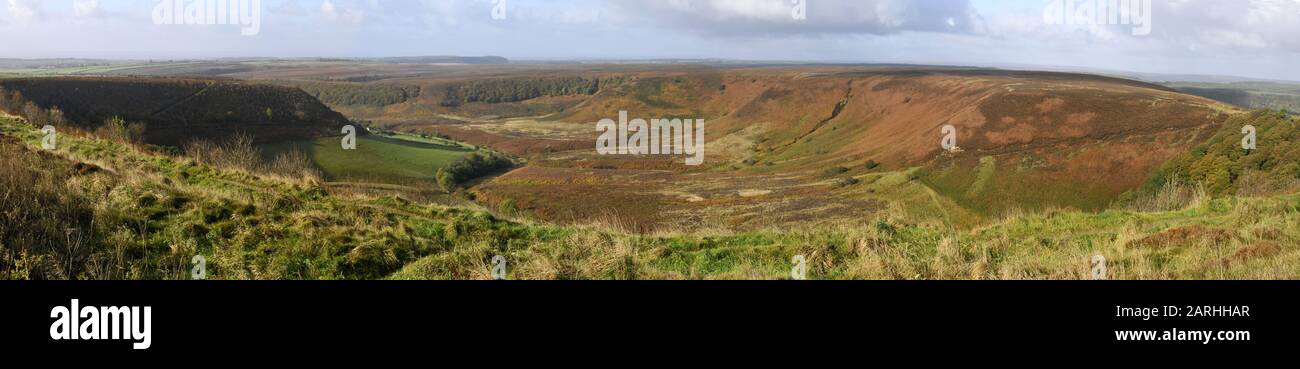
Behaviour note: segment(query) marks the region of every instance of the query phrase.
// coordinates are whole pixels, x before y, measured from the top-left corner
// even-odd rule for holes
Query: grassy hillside
[[[86,129],[93,129],[113,117],[146,124],[145,137],[147,142],[160,145],[181,146],[190,140],[202,138],[220,140],[240,133],[249,135],[259,142],[311,138],[338,135],[342,126],[349,121],[300,89],[225,80],[163,78],[88,78],[58,77],[54,78],[29,78],[0,80],[0,88],[21,93],[24,98],[43,108],[60,108],[69,122]]]
[[[285,141],[260,146],[267,160],[294,150],[304,152],[323,171],[328,181],[356,182],[371,182],[397,184],[421,183],[427,186],[435,182],[438,169],[450,166],[475,150],[451,141],[436,139],[424,139],[417,136],[400,134],[396,135],[370,135],[358,137],[356,150],[343,150],[339,138],[326,138],[304,141]]]
[[[788,279],[792,257],[802,254],[807,259],[810,279],[1086,279],[1092,255],[1106,255],[1112,278],[1153,279],[1300,278],[1300,196],[1198,198],[1168,212],[1107,211],[1094,214],[1063,211],[1017,215],[976,230],[962,231],[923,225],[901,212],[835,227],[741,233],[631,235],[614,226],[556,227],[510,222],[482,211],[420,204],[393,197],[337,196],[310,182],[257,176],[238,170],[217,168],[100,139],[64,136],[55,152],[39,152],[40,132],[27,123],[0,117],[0,150],[6,158],[0,169],[0,278],[184,279],[194,254],[206,255],[211,279],[490,278],[490,258],[500,254],[510,259],[510,279]]]

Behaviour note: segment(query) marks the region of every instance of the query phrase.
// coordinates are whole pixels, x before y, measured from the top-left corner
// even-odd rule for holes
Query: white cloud
[[[40,16],[39,1],[27,0],[8,0],[8,11],[11,18],[18,24],[26,24],[36,20]]]
[[[676,27],[716,34],[765,36],[770,35],[806,35],[863,34],[886,35],[909,31],[952,33],[981,33],[984,29],[983,20],[968,0],[882,0],[806,1],[806,19],[796,19],[793,15],[795,4],[788,0],[618,0],[610,3],[617,9]]]
[[[73,11],[76,16],[81,17],[96,15],[101,13],[98,0],[73,0]]]
[[[308,10],[299,3],[299,0],[287,0],[272,8],[271,9],[272,13],[279,15],[292,16],[304,16],[308,14]]]
[[[365,12],[350,6],[341,6],[337,5],[331,0],[325,0],[320,6],[319,11],[321,16],[325,21],[345,24],[358,25],[365,22]]]

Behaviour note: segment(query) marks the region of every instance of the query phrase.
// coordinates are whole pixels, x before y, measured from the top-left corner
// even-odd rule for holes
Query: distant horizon
[[[156,0],[8,0],[0,8],[0,57],[29,59],[182,60],[257,58],[377,58],[398,55],[498,55],[515,60],[692,60],[805,61],[812,63],[869,63],[978,66],[1008,64],[1033,65],[1164,74],[1227,76],[1264,80],[1300,81],[1300,0],[1193,1],[1167,0],[1122,0],[1134,10],[1110,13],[1102,7],[1085,12],[1058,0],[576,0],[431,0],[382,2],[370,0],[260,0],[255,11],[189,16],[173,9],[160,9]],[[1100,6],[1101,0],[1071,0],[1065,3]]]
[[[580,58],[576,57],[518,58],[500,55],[392,55],[388,56],[297,56],[287,57],[265,56],[234,56],[201,58],[129,58],[63,57],[37,58],[20,58],[0,57],[0,60],[33,62],[67,60],[98,62],[175,62],[198,61],[281,60],[372,60],[414,58],[488,58],[499,57],[507,60],[506,65],[535,65],[529,62],[545,62],[549,63],[564,62],[594,64],[653,64],[641,62],[666,61],[705,64],[716,61],[720,64],[733,63],[738,66],[749,64],[784,64],[792,66],[841,65],[858,65],[867,66],[894,65],[924,67],[975,68],[1093,74],[1131,78],[1153,82],[1205,82],[1209,79],[1218,79],[1213,83],[1265,82],[1289,84],[1300,84],[1300,79],[1287,79],[1252,77],[1247,75],[1149,72],[1068,65],[1043,65],[1010,63],[964,64],[909,62],[891,62],[844,60],[762,60],[751,59],[713,58],[638,57],[630,58]],[[1190,80],[1148,78],[1157,76],[1172,77],[1203,77]],[[475,65],[467,63],[450,63],[448,64]],[[436,64],[432,63],[403,63],[408,64]],[[499,64],[480,64],[485,65],[503,65]]]

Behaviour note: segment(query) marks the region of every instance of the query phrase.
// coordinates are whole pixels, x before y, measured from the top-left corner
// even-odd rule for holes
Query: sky
[[[159,0],[0,0],[0,58],[62,58],[169,59],[232,57],[365,57],[437,55],[502,56],[513,59],[723,59],[784,61],[898,63],[957,65],[1037,65],[1153,73],[1223,75],[1300,81],[1300,0],[503,0],[225,0],[246,2],[255,25],[206,24],[207,18],[160,16]],[[1113,20],[1096,6],[1112,2],[1138,5]],[[214,0],[182,0],[181,9],[188,4]]]

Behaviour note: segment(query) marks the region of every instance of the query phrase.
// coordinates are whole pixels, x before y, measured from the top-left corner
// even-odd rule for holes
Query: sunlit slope
[[[743,161],[749,172],[818,171],[838,166],[862,172],[869,163],[881,163],[876,171],[921,167],[917,178],[964,206],[990,215],[1010,208],[1070,207],[1097,210],[1145,181],[1156,167],[1208,138],[1234,110],[1222,104],[1155,85],[1120,79],[1075,74],[978,70],[804,70],[758,69],[637,79],[628,86],[602,92],[558,119],[584,121],[617,115],[618,110],[632,108],[631,116],[650,117],[681,116],[706,118],[711,165],[724,166]],[[946,153],[941,146],[942,128],[953,125],[958,150]],[[736,142],[752,143],[752,147],[736,149]]]

